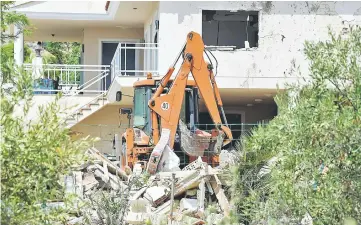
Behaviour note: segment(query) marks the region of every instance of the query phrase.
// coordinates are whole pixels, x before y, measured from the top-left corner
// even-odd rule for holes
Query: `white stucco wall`
[[[61,117],[72,112],[73,112],[77,110],[77,109],[91,101],[95,97],[91,95],[86,95],[82,96],[78,95],[79,96],[64,96],[58,100],[59,110],[63,113],[58,115]],[[39,107],[47,107],[50,103],[55,101],[56,96],[54,95],[34,95],[33,99],[32,100],[31,106],[25,118],[28,121],[33,120],[31,121],[36,121],[39,117]],[[19,116],[23,116],[23,110],[22,106],[17,106],[14,115]]]
[[[202,10],[255,10],[260,11],[259,18],[259,47],[254,50],[247,50],[241,49],[233,51],[212,51],[219,63],[217,81],[220,88],[275,88],[278,83],[282,89],[284,82],[295,82],[296,78],[288,79],[283,79],[291,73],[291,66],[294,62],[300,69],[303,75],[307,75],[308,64],[303,53],[303,45],[306,40],[324,40],[328,38],[328,26],[330,25],[333,31],[339,32],[350,24],[356,24],[361,25],[361,2],[271,2],[267,3],[259,2],[202,2],[159,2],[160,27],[159,36],[159,50],[160,72],[165,72],[172,63],[185,41],[187,32],[194,31],[202,34]],[[282,42],[282,35],[285,37]]]
[[[132,106],[127,106],[111,105],[107,105],[102,108],[80,122],[71,129],[81,135],[78,137],[85,137],[89,135],[90,137],[95,138],[97,137],[101,139],[94,145],[97,149],[104,153],[112,153],[113,149],[112,148],[113,143],[112,142],[115,133],[120,135],[125,132],[126,128],[128,128],[128,123],[127,115],[119,115],[119,108],[132,108]],[[132,125],[132,119],[131,122]]]

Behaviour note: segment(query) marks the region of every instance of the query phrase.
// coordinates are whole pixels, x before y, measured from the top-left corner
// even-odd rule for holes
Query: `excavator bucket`
[[[213,130],[211,134],[207,132],[196,129],[195,132],[191,132],[184,123],[181,119],[179,122],[179,127],[181,142],[181,148],[187,155],[192,156],[203,156],[205,151],[215,154],[220,153],[223,143],[224,136],[222,132],[214,131]]]
[[[179,123],[179,127],[181,142],[181,148],[187,155],[195,157],[204,156],[204,152],[206,151],[212,154],[217,154],[220,152],[223,145],[224,137],[224,133],[217,130],[213,130],[211,134],[207,132],[203,131],[197,129],[195,132],[191,132],[184,123],[180,119]],[[162,133],[161,137],[159,141],[153,150],[147,165],[147,171],[151,174],[155,174],[158,170],[162,170],[163,164],[167,162],[162,158],[165,150],[172,151],[169,147],[169,137],[170,131],[167,129],[162,129]]]
[[[208,149],[210,144],[211,136],[209,133],[197,130],[195,132],[191,132],[184,123],[180,120],[179,122],[180,140],[181,145],[180,146],[183,152],[190,156],[202,156],[204,155],[204,151]]]

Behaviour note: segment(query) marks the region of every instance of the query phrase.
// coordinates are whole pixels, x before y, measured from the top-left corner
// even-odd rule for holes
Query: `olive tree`
[[[51,201],[63,201],[67,203],[63,190],[62,175],[68,174],[72,167],[83,159],[83,152],[90,143],[86,140],[73,140],[65,126],[58,103],[59,96],[51,104],[40,106],[37,120],[28,120],[29,111],[34,100],[31,74],[26,72],[20,67],[15,66],[12,59],[6,54],[1,54],[1,76],[0,103],[1,110],[0,117],[0,128],[1,134],[0,145],[1,153],[0,157],[1,173],[1,224],[53,224],[60,221],[67,213],[66,209],[50,209],[47,203]],[[5,11],[9,8],[10,2],[1,2],[1,35],[10,41],[17,36],[3,35],[3,30],[11,25],[18,24],[24,25],[29,24],[25,16]]]
[[[241,160],[234,170],[234,182],[233,187],[234,201],[237,207],[237,214],[242,222],[246,224],[308,224],[307,220],[317,224],[340,224],[361,221],[361,28],[351,28],[348,35],[336,35],[330,32],[330,40],[318,42],[306,42],[304,51],[309,61],[310,81],[290,86],[288,91],[280,93],[275,99],[279,109],[279,115],[266,126],[261,126],[254,130],[251,137],[246,137],[240,146]],[[298,92],[295,107],[289,107],[290,98],[288,94],[290,90]]]

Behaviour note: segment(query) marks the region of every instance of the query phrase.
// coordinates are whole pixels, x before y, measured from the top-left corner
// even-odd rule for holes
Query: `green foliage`
[[[216,224],[218,225],[239,225],[238,218],[237,216],[232,213],[234,212],[230,212],[230,215],[226,217],[224,217],[221,221]]]
[[[76,42],[71,43],[69,42],[46,42],[44,45],[44,49],[46,50],[54,56],[55,56],[56,60],[55,64],[68,64],[72,65],[79,64],[79,58],[81,55],[81,44]]]
[[[14,42],[12,41],[8,43],[1,46],[1,51],[3,55],[2,56],[3,59],[9,59],[9,58],[13,59],[14,57]],[[24,48],[24,62],[27,63],[31,63],[31,56],[32,52],[30,48],[29,47],[25,45]]]
[[[48,42],[44,43],[44,48],[45,52],[46,52],[52,56],[52,58],[51,63],[56,64],[62,64],[75,65],[79,64],[79,59],[81,55],[81,44],[76,42],[71,43],[69,42]],[[77,71],[76,75],[75,73],[71,73],[69,78],[72,82],[76,78],[79,83],[80,81],[81,73]],[[60,72],[58,71],[54,73],[56,76],[60,76]]]
[[[0,145],[1,147],[1,191],[2,206],[1,209],[1,223],[6,224],[24,224],[24,220],[29,224],[49,223],[50,218],[56,215],[51,213],[45,214],[38,205],[49,201],[63,198],[63,191],[62,187],[59,183],[61,175],[67,174],[70,171],[71,167],[81,160],[83,151],[87,145],[87,142],[83,140],[73,141],[59,116],[60,110],[57,101],[55,101],[46,106],[39,107],[39,121],[27,121],[32,100],[32,82],[31,77],[19,69],[16,69],[11,72],[16,81],[12,89],[1,88],[1,130],[2,136]]]
[[[126,216],[128,212],[130,203],[129,199],[130,195],[130,191],[137,181],[138,177],[133,175],[127,183],[127,185],[119,183],[117,185],[118,189],[114,191],[110,192],[103,189],[104,187],[100,189],[95,191],[86,197],[89,199],[88,205],[89,207],[84,207],[85,210],[83,214],[85,218],[86,224],[93,224],[97,223],[104,224],[103,221],[108,225],[112,225],[123,224]],[[92,213],[92,210],[95,210],[95,213]]]
[[[310,62],[309,66],[311,81],[304,85],[292,85],[287,93],[281,93],[275,98],[279,109],[279,115],[266,126],[261,126],[255,129],[252,136],[245,139],[241,146],[241,160],[233,173],[235,177],[232,189],[239,219],[246,224],[300,224],[307,214],[311,216],[314,224],[349,224],[355,221],[361,221],[361,92],[361,28],[353,28],[347,36],[336,36],[330,33],[330,40],[316,43],[306,42],[305,47],[305,53]],[[290,100],[287,94],[291,91],[295,91],[299,93],[294,107],[289,107]],[[260,172],[266,169],[270,172],[260,176]]]
[[[0,14],[1,20],[0,18],[1,28],[0,43],[1,49],[0,47],[1,67],[1,79],[2,83],[13,82],[15,81],[11,75],[11,73],[14,63],[13,53],[14,45],[13,43],[14,39],[18,37],[19,33],[10,34],[7,32],[10,26],[16,25],[23,28],[23,32],[29,33],[31,31],[27,29],[30,24],[28,20],[24,15],[9,11],[10,7],[13,5],[14,1],[1,1],[0,4],[1,8],[0,9]],[[30,55],[29,48],[24,48],[24,53],[26,60]]]
[[[25,15],[21,14],[11,11],[9,11],[10,7],[14,4],[14,1],[0,1],[1,10],[0,13],[1,21],[0,19],[1,27],[1,45],[5,42],[12,39],[16,38],[20,33],[10,34],[5,33],[6,30],[12,25],[16,25],[23,28],[25,33],[29,33],[31,31],[27,28],[30,24],[30,23],[28,19]]]
[[[4,44],[0,47],[1,63],[1,72],[3,80],[3,82],[7,82],[12,80],[11,72],[14,64],[14,42],[12,41],[7,42],[9,43]],[[30,63],[31,61],[31,50],[28,46],[24,46],[24,62],[26,63]]]
[[[69,203],[63,194],[63,186],[60,178],[71,170],[71,166],[76,165],[83,157],[83,151],[88,144],[86,140],[73,141],[59,116],[61,112],[57,101],[60,96],[54,102],[39,108],[38,121],[29,121],[30,110],[33,98],[33,81],[29,73],[14,65],[13,56],[13,41],[17,34],[9,35],[3,32],[11,25],[17,24],[24,27],[29,24],[27,17],[11,12],[7,12],[12,2],[1,2],[1,80],[2,84],[0,92],[1,120],[1,156],[0,160],[1,166],[1,224],[53,224],[57,221],[63,221],[67,213],[67,208],[49,209],[47,202],[60,200]],[[29,62],[31,58],[31,50],[25,46],[25,62]]]

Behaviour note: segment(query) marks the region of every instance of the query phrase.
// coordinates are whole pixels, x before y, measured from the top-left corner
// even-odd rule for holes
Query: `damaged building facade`
[[[127,129],[144,117],[135,118],[134,101],[134,83],[146,80],[149,72],[154,78],[163,76],[179,53],[188,33],[192,31],[200,34],[210,54],[206,56],[214,66],[214,73],[232,135],[236,139],[259,122],[270,120],[277,115],[277,107],[273,99],[278,90],[284,90],[287,83],[303,82],[308,76],[308,65],[303,52],[304,42],[329,39],[328,31],[348,33],[351,25],[361,25],[361,2],[166,2],[117,2],[113,1],[95,2],[67,2],[53,1],[31,2],[23,1],[16,4],[12,9],[27,15],[36,30],[29,36],[21,36],[15,43],[15,59],[18,64],[23,64],[22,56],[24,41],[46,42],[50,41],[81,42],[82,50],[78,65],[62,65],[42,64],[38,57],[32,65],[25,64],[25,68],[46,80],[58,79],[60,88],[49,90],[49,86],[44,89],[35,90],[34,105],[29,119],[35,119],[37,106],[54,99],[57,91],[65,94],[58,102],[65,108],[77,103],[76,109],[69,110],[64,118],[68,127],[79,137],[86,136],[99,137],[100,141],[87,151],[92,161],[84,162],[71,174],[65,177],[66,191],[92,204],[103,203],[100,207],[88,207],[89,211],[71,220],[68,224],[75,224],[88,216],[96,223],[104,221],[108,212],[104,204],[120,204],[115,218],[116,224],[144,224],[149,221],[153,224],[161,224],[161,220],[172,220],[176,225],[187,220],[193,224],[214,224],[229,214],[232,208],[232,202],[227,192],[231,182],[227,177],[229,165],[235,162],[235,155],[225,150],[219,154],[219,164],[215,166],[205,162],[199,157],[175,170],[158,171],[147,178],[141,165],[137,164],[132,168],[121,162],[115,153],[122,147],[122,136]],[[213,125],[204,103],[199,98],[199,124],[208,132],[207,125]],[[213,212],[209,212],[210,206],[214,206]],[[120,100],[119,89],[123,93]],[[148,106],[144,100],[144,109]]]
[[[233,136],[237,137],[259,122],[269,120],[277,115],[277,107],[273,99],[277,92],[277,88],[284,89],[286,83],[302,82],[299,73],[307,80],[308,64],[303,53],[303,45],[306,40],[313,41],[328,39],[328,27],[335,32],[348,32],[350,25],[361,24],[361,2],[355,2],[227,2],[207,1],[177,2],[118,2],[114,1],[94,2],[59,2],[55,1],[33,2],[21,1],[12,8],[28,16],[35,29],[31,35],[23,37],[24,41],[74,41],[82,43],[82,53],[78,65],[45,65],[44,72],[48,77],[49,71],[71,72],[76,70],[79,78],[74,84],[64,79],[62,90],[68,91],[75,86],[82,88],[82,92],[76,92],[59,102],[67,106],[75,102],[80,106],[73,112],[74,118],[68,120],[69,127],[77,134],[101,137],[96,147],[101,151],[107,153],[114,151],[114,135],[123,133],[129,124],[133,124],[133,115],[120,114],[119,108],[133,108],[133,83],[146,78],[146,73],[151,72],[154,77],[163,76],[178,54],[188,32],[193,31],[201,34],[205,44],[212,54],[210,58],[213,64],[217,82],[228,121],[232,126]],[[212,122],[200,98],[200,124],[211,124]],[[36,94],[39,104],[54,99],[48,94]],[[123,94],[123,100],[117,103],[115,95],[121,87]],[[21,52],[22,46],[21,41],[16,41],[14,50]],[[20,54],[15,54],[17,61],[21,63]],[[34,69],[32,65],[26,65],[30,71]]]

